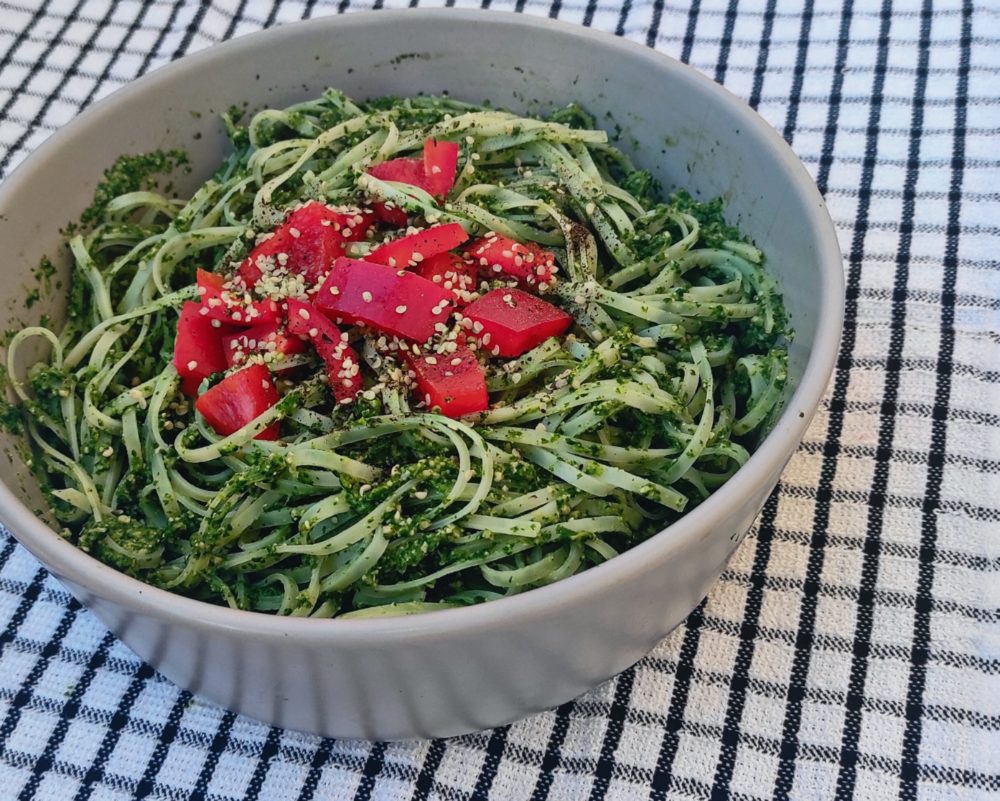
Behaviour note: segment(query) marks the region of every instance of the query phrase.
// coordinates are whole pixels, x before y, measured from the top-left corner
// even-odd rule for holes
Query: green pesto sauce
[[[101,218],[108,204],[116,197],[135,191],[155,189],[158,185],[159,177],[169,173],[181,165],[187,165],[188,161],[186,154],[180,149],[166,151],[155,151],[150,153],[120,156],[110,168],[105,170],[103,179],[98,183],[92,204],[82,213],[80,222],[85,226],[93,223]]]
[[[491,585],[479,565],[402,591],[391,587],[481,558],[512,576],[552,557],[576,553],[580,570],[654,533],[680,514],[659,504],[661,481],[688,498],[688,510],[736,468],[729,455],[701,456],[692,475],[670,477],[671,456],[643,467],[626,460],[618,467],[638,477],[630,491],[616,486],[607,454],[617,450],[665,449],[680,454],[687,446],[751,447],[760,432],[735,437],[733,428],[763,384],[778,392],[785,383],[783,340],[788,328],[780,296],[741,286],[739,302],[759,305],[752,319],[734,319],[727,303],[690,300],[686,292],[732,280],[722,267],[661,264],[661,254],[685,238],[690,214],[700,226],[697,248],[723,248],[747,239],[725,220],[721,201],[699,202],[683,191],[664,199],[655,178],[608,144],[587,148],[587,172],[575,190],[542,155],[558,145],[571,167],[582,146],[565,132],[593,130],[596,118],[574,103],[543,118],[560,124],[533,138],[528,118],[503,123],[498,149],[478,151],[491,137],[458,124],[463,113],[488,109],[442,97],[382,98],[357,104],[332,89],[316,100],[254,120],[239,106],[223,116],[234,149],[201,191],[207,202],[114,220],[107,207],[115,197],[142,189],[170,193],[169,174],[187,162],[180,151],[124,156],[108,169],[76,231],[85,231],[96,274],[77,267],[69,279],[67,321],[61,337],[68,351],[99,323],[94,281],[103,282],[116,311],[155,255],[162,237],[198,236],[199,226],[234,226],[235,241],[163,254],[158,267],[166,292],[189,289],[200,266],[228,276],[289,208],[311,197],[333,204],[364,205],[377,198],[361,195],[356,183],[364,163],[334,171],[336,160],[392,123],[407,144],[381,157],[419,158],[424,130],[459,143],[459,189],[479,184],[498,189],[475,197],[475,205],[516,232],[541,231],[571,291],[546,294],[548,301],[580,316],[573,337],[591,356],[561,340],[543,362],[491,367],[489,377],[494,405],[538,400],[538,414],[513,424],[532,436],[490,440],[490,426],[466,421],[481,440],[462,434],[470,466],[462,477],[454,444],[440,432],[407,430],[326,449],[361,464],[357,472],[294,467],[289,454],[330,432],[349,431],[419,410],[407,390],[341,406],[317,377],[321,364],[307,352],[278,408],[284,452],[257,445],[228,445],[207,462],[186,463],[182,451],[207,447],[193,401],[160,380],[172,359],[180,302],[145,316],[141,342],[138,323],[127,323],[102,355],[91,350],[70,370],[38,364],[24,377],[32,399],[21,406],[0,400],[0,426],[17,432],[29,415],[38,431],[30,459],[55,516],[79,547],[132,576],[205,600],[265,612],[334,614],[389,602],[475,603],[500,597],[511,589]],[[303,141],[361,114],[374,115],[355,131],[323,147],[256,209],[251,158],[257,147],[293,154]],[[73,429],[72,460],[90,478],[110,513],[89,514],[73,476],[41,457],[43,445],[67,453],[67,428]],[[694,435],[706,397],[691,355],[696,341],[718,356],[713,430]],[[582,324],[595,305],[581,295],[634,264],[640,268],[616,290],[636,314],[599,307],[592,338]],[[652,324],[642,316],[670,302],[689,317],[652,350],[641,332]],[[412,483],[364,535],[327,554],[308,552],[347,531]],[[126,454],[119,428],[83,414],[86,387],[96,407],[119,424],[133,414],[139,452]],[[474,526],[443,519],[470,500],[483,481],[493,481]],[[347,584],[320,591],[316,586],[353,566],[373,543],[385,549]],[[638,385],[644,394],[671,395],[677,404],[654,414],[627,405]],[[587,402],[552,415],[575,371]],[[592,170],[632,198],[604,218],[595,205],[618,203],[593,177]],[[40,287],[24,299],[30,307],[51,286],[54,266],[46,259],[34,271]],[[598,259],[571,279],[569,262],[575,248]],[[559,475],[536,462],[539,449],[566,458]],[[495,514],[495,510],[537,491],[546,501]],[[535,437],[577,420],[588,415],[572,436]],[[673,278],[652,296],[634,291],[662,274]],[[402,201],[419,226],[428,224],[421,202]],[[148,411],[155,386],[166,389],[157,418]],[[527,195],[535,206],[512,207],[507,189]],[[628,218],[615,240],[599,229]],[[748,370],[734,366],[744,354],[760,359]],[[290,162],[270,165],[265,177],[281,174]],[[598,343],[614,346],[614,358],[604,361]],[[518,591],[547,582],[544,576],[513,587]],[[457,189],[440,215],[457,211]],[[448,499],[460,479],[467,487],[459,498]],[[460,216],[476,236],[487,228]],[[488,287],[506,286],[498,276],[485,275]],[[602,530],[608,517],[628,530]],[[496,459],[485,475],[484,448]],[[368,333],[353,329],[351,341],[360,343]],[[383,226],[371,238],[397,235]],[[146,298],[164,294],[145,285]],[[596,495],[578,488],[604,486]]]

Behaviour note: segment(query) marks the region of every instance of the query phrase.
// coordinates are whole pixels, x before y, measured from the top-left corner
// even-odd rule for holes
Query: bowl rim
[[[714,521],[735,513],[741,504],[766,484],[768,475],[779,473],[797,448],[827,386],[838,352],[844,312],[843,260],[834,225],[808,171],[775,129],[738,97],[692,67],[644,45],[578,24],[506,11],[440,8],[358,12],[295,22],[241,36],[185,56],[133,80],[81,112],[68,124],[51,135],[0,184],[0,203],[31,180],[33,171],[91,120],[183,73],[196,71],[241,50],[255,47],[263,40],[294,40],[305,27],[358,27],[405,24],[446,16],[461,23],[501,25],[547,31],[556,36],[569,36],[648,63],[650,69],[668,72],[729,105],[791,176],[797,201],[806,206],[817,237],[816,265],[821,274],[821,303],[814,341],[801,378],[772,430],[743,466],[704,502],[658,533],[604,563],[549,585],[481,604],[411,615],[353,619],[298,618],[229,608],[193,599],[147,584],[107,566],[68,542],[25,506],[4,481],[0,483],[0,517],[11,533],[54,574],[98,597],[145,616],[249,635],[347,646],[382,645],[414,638],[455,635],[521,622],[533,617],[552,617],[559,608],[575,606],[661,561],[711,529]]]

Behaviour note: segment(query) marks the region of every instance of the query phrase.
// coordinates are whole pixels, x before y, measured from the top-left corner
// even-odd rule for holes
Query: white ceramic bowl
[[[751,460],[718,492],[665,531],[607,563],[553,585],[479,606],[393,619],[332,621],[282,618],[212,606],[150,587],[101,564],[56,535],[32,510],[44,507],[38,488],[5,434],[0,443],[10,458],[0,461],[0,516],[16,537],[133,650],[168,678],[208,699],[271,724],[333,736],[389,739],[451,735],[497,725],[569,700],[634,663],[684,618],[708,591],[762,506],[813,415],[834,363],[842,320],[843,290],[841,256],[829,216],[807,172],[779,136],[747,106],[698,72],[649,49],[576,26],[493,12],[415,10],[358,14],[285,26],[193,54],[136,81],[97,104],[50,138],[0,188],[0,236],[7,270],[0,294],[9,311],[2,327],[23,314],[23,287],[41,255],[58,253],[58,228],[85,209],[102,170],[121,154],[182,146],[190,155],[195,171],[181,181],[182,191],[205,179],[223,155],[226,144],[217,115],[233,103],[280,106],[315,96],[331,84],[357,96],[445,92],[527,111],[578,100],[606,121],[605,111],[623,128],[622,146],[668,187],[685,186],[702,197],[725,196],[728,215],[764,249],[784,291],[796,337],[791,351],[789,393],[783,415]],[[63,315],[64,299],[57,294],[32,307],[29,317]]]

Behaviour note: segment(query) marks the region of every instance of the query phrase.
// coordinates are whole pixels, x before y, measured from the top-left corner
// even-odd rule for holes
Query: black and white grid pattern
[[[0,799],[77,801],[139,798],[228,800],[427,799],[988,799],[1000,794],[1000,149],[1000,3],[965,0],[676,0],[482,0],[481,5],[570,20],[644,42],[697,67],[746,99],[791,143],[826,195],[847,261],[847,319],[842,352],[829,394],[776,492],[721,580],[688,621],[634,668],[579,700],[505,728],[453,740],[391,744],[327,740],[269,728],[207,704],[163,680],[115,640],[0,529]],[[348,0],[0,0],[0,176],[85,106],[152,68],[218,41],[282,22],[373,7]],[[374,8],[417,5],[418,0],[374,0]],[[461,1],[419,0],[419,5],[480,5]]]

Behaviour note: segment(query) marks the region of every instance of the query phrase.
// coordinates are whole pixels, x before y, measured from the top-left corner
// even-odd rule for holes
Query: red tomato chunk
[[[427,341],[434,333],[436,324],[445,324],[449,318],[453,304],[450,292],[413,272],[353,259],[339,258],[316,296],[315,306],[332,318],[352,323],[363,323],[384,333],[419,342]]]
[[[368,169],[368,173],[381,180],[403,183],[423,188],[424,174],[423,165],[420,160],[411,158],[399,158],[377,164]],[[405,209],[380,202],[375,202],[372,206],[378,219],[394,227],[401,228],[407,225],[408,218]]]
[[[520,243],[498,234],[494,234],[474,240],[463,249],[466,256],[472,259],[483,271],[491,275],[505,274],[515,278],[523,285],[530,286],[551,282],[555,269],[554,254],[542,248],[535,243]]]
[[[275,321],[227,335],[223,338],[224,351],[228,367],[243,362],[251,355],[271,353],[277,355],[289,355],[305,351],[305,343],[296,336],[288,337]],[[276,366],[280,368],[280,360],[276,360]]]
[[[444,198],[453,187],[457,171],[457,163],[459,148],[458,143],[428,139],[424,144],[422,159],[402,157],[372,165],[366,172],[381,180],[408,184],[420,188],[437,198]]]
[[[420,262],[416,270],[418,274],[447,290],[451,291],[454,296],[456,306],[464,306],[468,301],[468,294],[475,291],[477,284],[477,276],[478,272],[475,266],[465,261],[460,257],[452,253],[442,253]]]
[[[202,308],[201,315],[234,326],[249,326],[276,321],[281,316],[278,304],[272,300],[253,301],[248,305],[242,295],[224,290],[225,282],[223,276],[198,268],[197,273],[197,287]]]
[[[444,199],[453,187],[457,171],[458,144],[430,139],[425,142],[422,159],[402,157],[373,165],[366,172],[381,180],[408,184],[422,189],[438,199]],[[384,222],[399,228],[406,227],[408,220],[406,211],[398,207],[389,207],[384,203],[378,202],[372,204],[377,217]]]
[[[312,304],[292,299],[288,299],[288,333],[308,339],[325,363],[330,387],[337,401],[342,401],[346,398],[353,399],[362,388],[362,381],[359,356],[347,343],[345,338],[336,326],[325,317],[323,313]]]
[[[366,257],[366,261],[387,265],[395,268],[418,267],[424,260],[451,250],[467,240],[468,235],[459,223],[450,223],[431,227],[386,243],[375,248]]]
[[[254,420],[278,402],[279,396],[268,368],[261,364],[254,364],[230,375],[201,395],[195,403],[196,408],[215,431],[224,436],[228,436]],[[278,423],[274,422],[254,438],[264,440],[276,440],[278,436]]]
[[[425,186],[428,192],[434,196],[440,198],[446,197],[454,185],[457,171],[457,163],[459,148],[457,143],[429,139],[424,143],[423,160],[423,168],[425,175]]]
[[[426,177],[422,160],[402,157],[372,165],[366,172],[381,180],[403,183],[423,188]]]
[[[408,222],[406,211],[402,208],[395,206],[391,206],[382,202],[375,201],[371,205],[375,215],[376,219],[389,225],[395,228],[403,228],[407,226]]]
[[[278,271],[302,275],[308,288],[320,280],[337,258],[344,255],[344,251],[349,242],[363,239],[373,220],[373,215],[360,211],[353,213],[334,210],[317,201],[311,201],[290,213],[283,224],[276,229],[271,237],[255,247],[240,266],[238,271],[248,289],[253,288],[266,273]]]
[[[173,363],[182,379],[182,391],[189,396],[195,396],[202,380],[216,372],[222,372],[229,366],[223,348],[223,336],[236,330],[231,326],[224,325],[201,314],[202,306],[194,301],[188,301],[183,304],[178,323],[174,349]]]
[[[468,306],[463,313],[465,318],[472,321],[472,331],[478,337],[482,347],[490,354],[509,358],[518,356],[531,349],[550,337],[562,334],[573,323],[573,318],[565,312],[540,298],[517,289],[495,289]]]
[[[453,418],[485,410],[489,404],[485,373],[475,356],[468,348],[461,347],[451,354],[428,354],[416,356],[409,352],[402,353],[408,365],[415,373],[418,393],[429,409],[439,408],[442,414]]]

